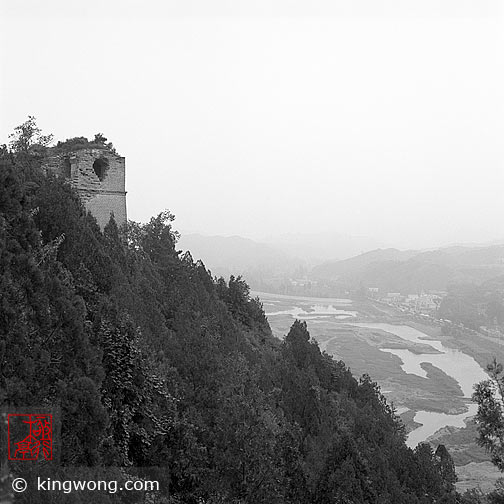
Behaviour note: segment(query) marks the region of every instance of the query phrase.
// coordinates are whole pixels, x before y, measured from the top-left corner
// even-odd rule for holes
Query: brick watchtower
[[[97,147],[95,143],[83,148],[76,148],[62,152],[56,147],[49,150],[47,158],[43,165],[44,168],[68,179],[70,183],[78,192],[86,208],[96,219],[102,231],[113,213],[118,226],[126,223],[127,219],[125,181],[125,158],[120,156],[112,149],[105,145]]]

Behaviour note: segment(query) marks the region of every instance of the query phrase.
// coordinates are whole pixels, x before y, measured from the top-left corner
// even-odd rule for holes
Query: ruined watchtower
[[[96,219],[102,230],[109,221],[112,212],[119,227],[127,221],[126,204],[125,177],[125,158],[118,155],[111,145],[92,143],[83,138],[87,143],[68,142],[49,149],[48,155],[43,165],[45,169],[53,172],[68,179],[71,184],[78,192],[87,210],[89,210]]]

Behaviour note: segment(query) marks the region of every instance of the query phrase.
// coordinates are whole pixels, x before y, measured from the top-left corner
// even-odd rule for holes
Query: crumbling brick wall
[[[86,148],[73,151],[61,153],[56,150],[50,151],[44,164],[44,168],[68,179],[72,186],[76,188],[87,210],[91,212],[102,229],[109,221],[112,212],[119,227],[127,221],[125,181],[125,158],[106,148]]]

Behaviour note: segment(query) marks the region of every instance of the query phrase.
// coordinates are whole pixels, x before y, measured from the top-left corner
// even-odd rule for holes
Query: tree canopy
[[[259,299],[252,298],[243,277],[213,278],[202,263],[177,250],[178,233],[173,228],[174,215],[167,211],[142,224],[131,222],[121,232],[112,218],[102,233],[93,217],[86,211],[74,190],[64,181],[36,170],[42,160],[21,142],[1,151],[0,164],[0,402],[3,407],[57,405],[61,412],[61,466],[114,467],[159,467],[168,492],[154,497],[161,503],[387,503],[408,504],[455,501],[454,476],[448,452],[421,445],[414,450],[406,447],[404,426],[369,375],[356,380],[344,363],[320,351],[305,322],[296,321],[282,342],[273,337]],[[27,491],[18,502],[48,502],[47,495]],[[120,494],[103,496],[99,502],[129,502]],[[41,135],[32,123],[31,131]]]

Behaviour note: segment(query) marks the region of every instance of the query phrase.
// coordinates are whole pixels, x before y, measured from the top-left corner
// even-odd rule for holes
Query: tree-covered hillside
[[[411,451],[405,444],[405,429],[370,377],[354,378],[344,363],[321,353],[304,323],[296,321],[282,342],[273,337],[259,301],[251,298],[243,278],[213,279],[202,263],[178,252],[172,214],[166,211],[144,224],[132,223],[120,230],[112,219],[102,233],[91,215],[86,213],[74,190],[64,181],[40,172],[44,149],[36,130],[18,130],[18,140],[0,152],[0,401],[1,407],[56,406],[61,410],[61,465],[66,466],[111,467],[156,466],[165,491],[148,502],[169,503],[318,503],[391,503],[402,504],[456,502],[453,465],[448,454],[424,444]],[[18,496],[17,502],[88,502],[75,495],[33,493]],[[100,502],[129,502],[121,493],[101,497]]]

